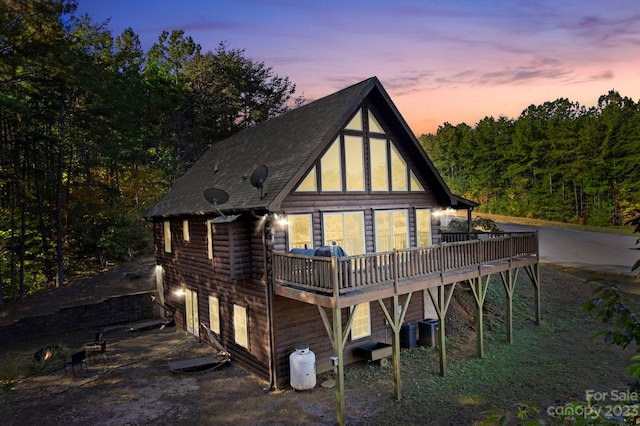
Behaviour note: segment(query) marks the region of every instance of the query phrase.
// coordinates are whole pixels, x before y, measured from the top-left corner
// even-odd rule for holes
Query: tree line
[[[5,0],[0,3],[0,301],[21,297],[40,288],[64,283],[65,275],[77,274],[109,261],[129,258],[152,247],[149,225],[140,217],[211,144],[304,103],[303,97],[293,98],[296,86],[261,62],[246,58],[243,50],[231,49],[221,42],[214,51],[206,51],[182,30],[163,31],[154,45],[144,53],[138,36],[130,27],[115,37],[107,28],[108,22],[96,23],[87,15],[76,16],[77,0]]]
[[[621,225],[627,216],[640,207],[640,104],[612,90],[600,97],[596,106],[588,108],[564,98],[527,107],[517,119],[485,117],[473,127],[463,123],[454,126],[448,122],[439,127],[435,134],[421,135],[420,142],[453,191],[481,203],[478,210],[484,212],[600,226]]]

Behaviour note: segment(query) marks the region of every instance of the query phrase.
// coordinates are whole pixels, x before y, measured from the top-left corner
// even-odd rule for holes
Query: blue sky
[[[528,0],[466,1],[396,0],[340,1],[246,0],[242,1],[204,0],[79,0],[78,14],[88,13],[97,23],[110,19],[108,27],[116,36],[129,26],[139,35],[146,51],[164,30],[182,29],[207,51],[214,50],[220,42],[226,42],[229,48],[245,50],[245,56],[272,68],[275,74],[288,77],[309,102],[372,76],[378,77],[416,135],[435,131],[443,122],[475,124],[485,116],[517,118],[527,106],[566,97],[588,107],[596,105],[598,97],[614,89],[636,101],[640,100],[640,2],[633,0]]]

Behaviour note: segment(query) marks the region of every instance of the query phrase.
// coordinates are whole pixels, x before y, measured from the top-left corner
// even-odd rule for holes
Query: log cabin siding
[[[299,343],[306,343],[316,356],[316,370],[318,374],[332,370],[333,366],[330,357],[335,355],[317,306],[277,296],[274,302],[275,343],[277,387],[286,386],[290,378],[289,363],[289,356],[294,350],[294,346]],[[353,340],[349,336],[343,356],[346,364],[361,360],[353,353],[356,347],[369,342],[382,342],[391,344],[393,332],[387,325],[384,313],[377,302],[370,302],[371,335],[363,338]],[[405,323],[418,321],[423,318],[423,292],[415,292],[412,297],[405,318]],[[343,308],[342,313],[342,322],[344,331],[349,317],[349,308]],[[388,299],[384,301],[388,311],[392,312],[391,303]],[[327,309],[327,315],[331,321],[332,315],[331,311]]]
[[[164,252],[163,220],[154,221],[156,262],[163,267],[164,296],[167,305],[176,309],[175,319],[177,328],[186,329],[184,297],[176,296],[175,291],[183,287],[196,291],[198,298],[198,320],[210,327],[208,295],[218,297],[220,310],[221,342],[241,364],[263,379],[269,379],[269,336],[264,279],[264,254],[261,227],[256,225],[254,220],[242,217],[231,223],[212,225],[213,259],[208,258],[207,226],[209,217],[191,216],[189,220],[190,239],[186,242],[182,236],[183,217],[171,220],[172,253]],[[234,304],[247,308],[249,346],[244,348],[235,343],[233,316]],[[201,336],[203,342],[207,342],[206,336]]]

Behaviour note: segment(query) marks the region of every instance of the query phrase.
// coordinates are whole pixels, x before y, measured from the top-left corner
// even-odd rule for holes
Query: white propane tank
[[[293,389],[300,390],[306,390],[313,389],[316,384],[315,355],[309,348],[308,344],[298,344],[294,346],[295,351],[289,356],[290,366],[290,382]]]

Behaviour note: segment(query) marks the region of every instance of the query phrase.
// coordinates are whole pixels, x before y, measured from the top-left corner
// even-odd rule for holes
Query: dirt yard
[[[488,306],[485,320],[487,356],[480,360],[475,357],[475,331],[473,327],[473,311],[464,306],[464,299],[470,297],[466,289],[455,290],[462,298],[453,301],[447,321],[448,376],[438,377],[438,358],[436,349],[418,348],[402,352],[403,400],[393,400],[392,368],[362,363],[349,365],[346,370],[346,422],[355,425],[410,424],[479,424],[491,409],[512,410],[518,402],[534,402],[542,407],[581,397],[586,389],[621,389],[628,385],[624,369],[632,353],[591,341],[590,336],[602,326],[591,313],[583,313],[581,306],[595,286],[569,272],[544,267],[543,272],[543,326],[537,328],[528,318],[533,310],[529,285],[519,285],[516,307],[515,344],[505,345],[501,319],[503,292],[496,284],[494,297],[500,303]],[[232,361],[218,370],[201,373],[177,374],[170,371],[167,362],[213,355],[215,351],[192,336],[172,328],[132,332],[122,328],[108,331],[108,357],[104,362],[99,358],[89,364],[88,371],[64,372],[62,359],[54,360],[10,387],[0,382],[0,423],[4,425],[36,425],[46,422],[56,424],[143,425],[207,424],[226,425],[331,425],[336,423],[335,389],[320,386],[334,375],[327,373],[318,376],[318,386],[312,391],[299,392],[291,389],[266,391],[269,384],[248,373]],[[24,313],[51,309],[54,303],[68,303],[76,295],[81,303],[109,290],[110,284],[120,291],[136,291],[133,281],[145,286],[153,263],[143,259],[139,264],[81,281],[59,290],[68,294],[62,298],[53,289],[47,297],[35,296],[15,305]],[[89,330],[11,345],[4,341],[0,346],[0,376],[10,362],[28,362],[44,344],[59,344],[71,353],[93,338]],[[125,273],[142,270],[143,276],[136,280],[127,280]],[[11,304],[4,313],[3,322],[12,316]]]

